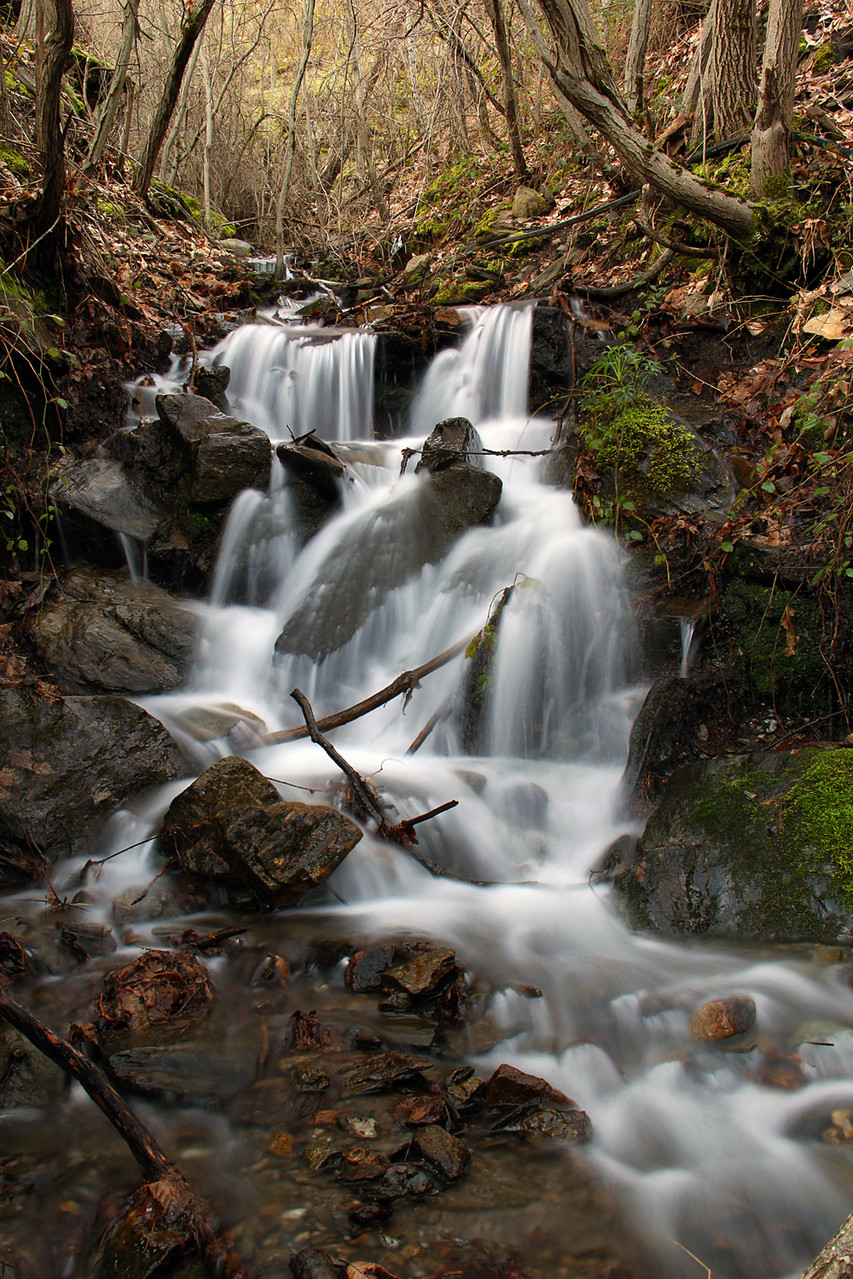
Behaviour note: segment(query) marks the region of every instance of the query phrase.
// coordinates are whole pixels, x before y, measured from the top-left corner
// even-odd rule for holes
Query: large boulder
[[[851,943],[853,932],[853,750],[810,748],[794,753],[779,751],[730,756],[686,765],[675,772],[638,845],[636,861],[620,875],[615,887],[630,921],[636,927],[672,935],[705,935],[731,938]]]
[[[155,402],[160,421],[165,425],[170,440],[183,462],[189,484],[187,500],[198,504],[230,502],[239,492],[248,487],[265,488],[269,482],[271,463],[271,446],[268,436],[258,428],[221,412],[205,397],[185,392],[157,395]]]
[[[315,534],[331,515],[341,507],[345,484],[353,483],[352,473],[330,445],[312,431],[290,443],[280,443],[275,451],[287,475],[287,486],[295,522],[302,538],[306,540]]]
[[[479,455],[484,447],[479,435],[467,417],[448,418],[437,424],[422,446],[421,458],[416,467],[416,473],[426,470],[434,475],[452,466],[469,465],[481,465]]]
[[[168,691],[182,682],[187,674],[198,632],[198,617],[181,606],[164,591],[147,582],[130,582],[126,577],[97,572],[86,566],[72,571],[34,619],[28,632],[38,652],[59,679],[74,687],[101,692],[126,692],[137,694]]]
[[[128,475],[118,461],[105,457],[81,460],[68,456],[62,463],[50,488],[50,497],[61,518],[66,543],[85,554],[88,559],[108,567],[117,567],[125,561],[120,542],[121,535],[145,545],[154,538],[164,521],[164,514],[156,496],[134,477]]]
[[[326,879],[362,837],[361,829],[343,814],[327,806],[282,801],[276,787],[247,761],[233,756],[217,762],[175,799],[166,814],[158,842],[164,855],[190,874],[220,881],[241,881],[264,901],[277,906],[286,905]]]
[[[13,860],[19,851],[35,844],[47,857],[82,851],[97,824],[123,803],[145,790],[176,779],[185,771],[184,759],[162,725],[139,706],[116,696],[70,697],[63,700],[47,699],[14,688],[0,690],[0,851]]]

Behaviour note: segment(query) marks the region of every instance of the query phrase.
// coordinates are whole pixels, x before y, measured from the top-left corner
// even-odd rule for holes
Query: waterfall
[[[424,679],[405,706],[397,700],[336,731],[335,744],[404,817],[455,799],[459,806],[418,828],[422,851],[445,867],[491,887],[436,878],[368,834],[329,880],[335,896],[267,918],[262,944],[273,952],[288,929],[316,927],[322,934],[371,939],[406,930],[453,946],[476,984],[494,1046],[474,1060],[481,1074],[503,1060],[546,1078],[589,1111],[594,1140],[578,1155],[610,1186],[659,1260],[658,1274],[688,1278],[708,1267],[721,1279],[776,1279],[797,1273],[846,1214],[853,1174],[846,1152],[795,1136],[811,1115],[853,1104],[850,992],[844,978],[798,954],[755,948],[666,942],[629,933],[602,893],[589,886],[589,870],[617,837],[639,831],[616,807],[630,726],[641,701],[632,610],[622,581],[623,555],[609,534],[582,525],[569,493],[543,484],[533,456],[483,457],[503,482],[502,496],[491,526],[469,529],[438,562],[423,561],[417,499],[427,478],[400,474],[400,447],[418,447],[439,418],[462,414],[474,421],[487,450],[546,449],[554,424],[525,415],[531,307],[513,306],[473,312],[461,347],[437,356],[413,407],[409,441],[355,443],[370,434],[371,346],[370,336],[258,324],[233,332],[210,356],[232,367],[231,402],[277,438],[313,428],[348,446],[370,481],[356,486],[339,512],[303,547],[295,539],[279,471],[268,493],[245,493],[233,506],[214,577],[199,660],[187,689],[145,702],[185,743],[205,710],[221,711],[267,730],[301,723],[289,690],[299,685],[319,716],[350,706],[453,644],[481,633],[506,587],[514,588],[486,643],[489,659],[472,691],[472,659],[461,655]],[[705,999],[735,993],[755,999],[762,1039],[737,1055],[690,1044],[688,1014]],[[326,787],[331,770],[327,757],[311,742],[264,746],[256,734],[251,758],[292,799]],[[804,1087],[789,1093],[757,1082],[766,1045],[799,1046]],[[174,786],[114,833],[115,846],[144,838],[175,791]],[[476,755],[467,721],[474,693],[484,705]],[[200,762],[236,748],[224,738],[196,746]],[[157,938],[151,922],[136,928],[136,942]],[[407,748],[434,724],[415,755]],[[521,985],[541,991],[540,999],[521,996]],[[111,892],[123,858],[109,869]],[[467,1229],[459,1210],[451,1232]]]

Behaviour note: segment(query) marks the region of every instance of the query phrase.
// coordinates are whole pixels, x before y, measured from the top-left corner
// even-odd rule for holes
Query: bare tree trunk
[[[44,82],[45,36],[46,23],[45,16],[46,0],[35,0],[34,26],[36,102],[40,102],[43,95]],[[35,122],[35,138],[36,144],[40,149],[44,144],[44,138],[41,132],[42,124],[40,112],[37,108]]]
[[[735,235],[748,235],[753,228],[754,216],[751,207],[743,201],[703,182],[649,143],[631,122],[617,88],[603,47],[597,35],[586,0],[538,0],[538,7],[548,26],[551,38],[550,46],[529,8],[528,0],[519,0],[532,36],[558,94],[565,97],[611,145],[632,173],[642,182],[647,182],[678,203]]]
[[[629,110],[633,114],[642,115],[644,108],[644,70],[651,18],[652,0],[634,0],[631,29],[626,57],[624,80],[626,102]]]
[[[485,0],[495,39],[495,43],[501,70],[506,118],[514,170],[517,177],[522,181],[529,179],[529,172],[524,155],[520,133],[518,106],[514,83],[512,63],[501,0]]]
[[[750,127],[753,120],[756,88],[757,53],[756,42],[756,11],[755,0],[717,0],[717,14],[713,82],[713,122],[717,141]]]
[[[853,1215],[850,1215],[845,1221],[816,1259],[804,1271],[799,1279],[850,1279],[853,1274]]]
[[[46,40],[41,88],[36,105],[37,137],[41,139],[42,188],[32,219],[34,228],[39,235],[45,235],[58,221],[61,215],[66,173],[65,166],[64,133],[60,124],[60,97],[62,77],[68,65],[73,42],[74,20],[71,0],[56,0],[52,27]]]
[[[170,128],[163,148],[160,172],[160,180],[174,186],[178,160],[174,164],[174,172],[170,174],[169,169],[169,162],[179,134],[185,119],[187,101],[193,77],[201,49],[201,44],[197,43],[194,49],[182,81],[179,97]]]
[[[798,51],[803,15],[803,0],[771,0],[765,46],[760,77],[759,100],[751,141],[751,178],[753,191],[759,198],[765,191],[768,180],[786,173],[789,167],[789,145],[793,111]]]
[[[125,114],[120,148],[119,163],[119,171],[123,174],[128,151],[135,93],[135,86],[133,80],[126,80]]]
[[[147,194],[159,154],[176,105],[185,71],[196,43],[202,33],[215,0],[198,0],[198,4],[187,8],[181,27],[181,36],[175,47],[170,68],[159,101],[155,110],[145,147],[133,185],[137,194],[144,198]]]
[[[291,95],[288,122],[288,131],[283,179],[277,202],[275,220],[276,244],[276,257],[275,276],[280,279],[284,271],[284,213],[290,184],[295,147],[298,98],[310,56],[313,38],[314,24],[314,0],[305,0],[301,57]]]
[[[206,234],[210,234],[211,222],[210,175],[214,136],[213,99],[209,68],[206,56],[202,50],[201,57],[205,99],[205,140],[203,154],[203,224]]]
[[[107,95],[102,105],[93,139],[81,170],[84,177],[91,173],[100,162],[105,146],[113,127],[121,99],[124,93],[128,69],[137,40],[139,0],[126,0],[122,40]]]

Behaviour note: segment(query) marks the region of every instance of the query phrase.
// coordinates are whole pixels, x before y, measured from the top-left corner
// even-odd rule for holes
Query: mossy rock
[[[660,806],[647,823],[634,865],[621,879],[616,889],[632,926],[666,934],[703,935],[731,938],[849,943],[853,938],[853,750],[812,748],[793,753],[779,751],[730,756],[686,765],[673,775]]]
[[[0,161],[16,176],[25,180],[30,177],[31,171],[29,163],[21,153],[6,143],[0,143]]]
[[[494,288],[494,283],[490,281],[462,281],[451,280],[440,282],[433,296],[433,300],[436,305],[470,305],[478,303]]]

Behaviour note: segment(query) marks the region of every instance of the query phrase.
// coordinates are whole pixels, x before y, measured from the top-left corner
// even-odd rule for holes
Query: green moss
[[[815,75],[822,75],[829,71],[837,62],[836,52],[833,46],[832,42],[827,42],[820,47],[815,53],[812,60],[812,70]]]
[[[473,233],[475,238],[487,237],[492,231],[496,223],[499,219],[500,211],[498,208],[487,210],[475,225]]]
[[[124,208],[120,205],[99,198],[96,202],[96,206],[98,213],[114,221],[123,223],[126,217]]]
[[[810,860],[813,869],[821,870],[828,861],[848,901],[853,902],[853,753],[846,750],[822,753],[807,768],[790,789],[782,802],[782,819],[786,836],[812,854]]]
[[[31,172],[29,164],[21,153],[5,143],[0,142],[0,160],[14,175],[23,179],[29,178]]]
[[[737,557],[732,567],[738,572],[726,589],[722,602],[722,611],[729,632],[733,659],[742,664],[753,697],[756,701],[774,706],[779,714],[810,718],[829,708],[830,688],[827,678],[827,666],[822,653],[822,624],[817,602],[804,594],[797,595],[776,585],[767,585],[749,579],[750,566],[745,559]]]
[[[458,281],[451,279],[439,283],[437,288],[433,295],[433,301],[438,305],[465,305],[476,304],[494,287],[491,282],[473,281]]]
[[[695,441],[688,428],[675,420],[663,406],[652,401],[644,392],[635,402],[627,405],[605,420],[595,421],[587,437],[598,471],[619,471],[620,487],[628,486],[639,495],[652,493],[660,497],[668,497],[683,491],[691,484],[697,470]]]

